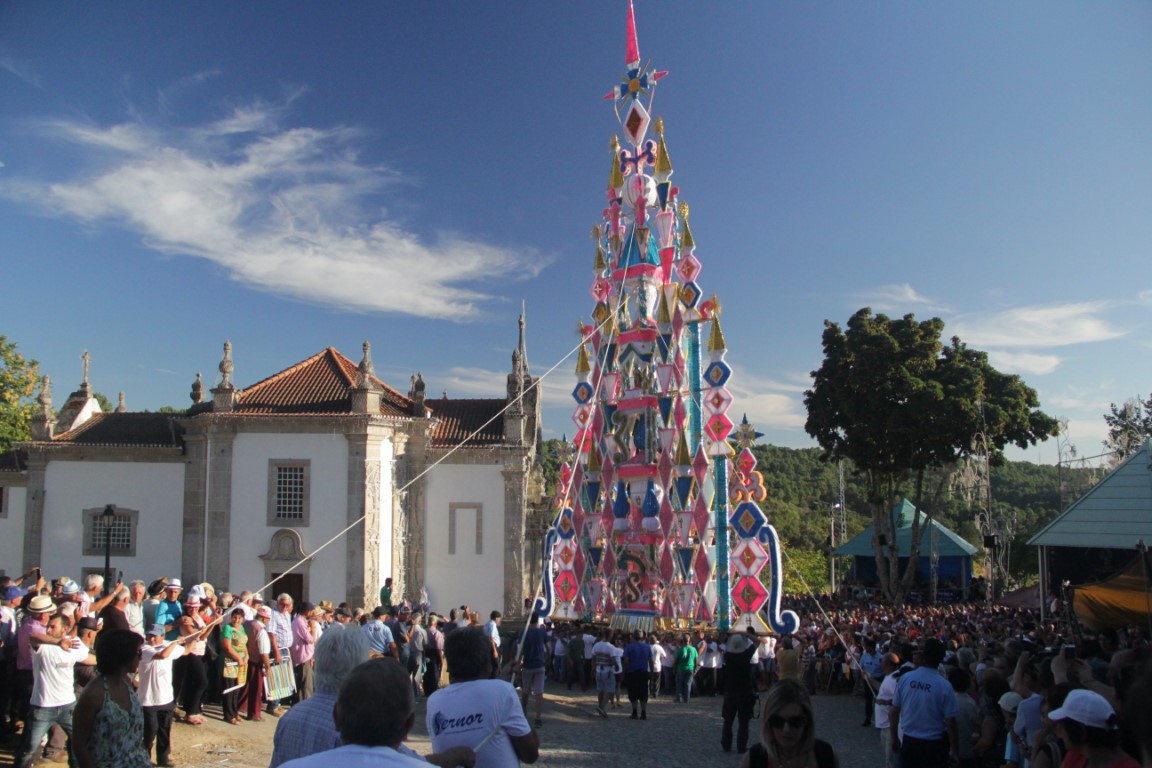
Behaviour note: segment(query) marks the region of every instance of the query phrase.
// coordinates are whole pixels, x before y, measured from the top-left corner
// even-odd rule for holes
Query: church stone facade
[[[523,318],[504,397],[484,399],[427,398],[423,378],[416,374],[406,395],[376,378],[367,342],[359,365],[330,347],[243,390],[234,384],[231,344],[226,344],[218,382],[206,396],[200,375],[191,389],[192,406],[182,413],[130,413],[122,405],[110,414],[100,410],[87,379],[56,414],[52,409],[50,384],[45,380],[33,440],[0,457],[0,567],[12,574],[39,564],[47,577],[102,572],[106,545],[111,545],[112,570],[129,579],[179,575],[186,583],[206,581],[229,590],[289,591],[299,598],[373,606],[386,576],[394,578],[394,597],[417,602],[424,596],[441,611],[465,603],[482,612],[496,608],[513,617],[523,614],[524,598],[537,592],[540,520],[547,508],[538,458],[540,407],[537,386],[527,370]],[[106,530],[100,516],[108,503],[115,506],[114,524]]]

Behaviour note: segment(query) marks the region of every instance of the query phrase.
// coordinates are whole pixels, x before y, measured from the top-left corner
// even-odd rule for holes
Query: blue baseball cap
[[[21,598],[26,594],[26,591],[20,587],[15,585],[8,585],[0,595],[0,599],[7,601],[13,601]]]

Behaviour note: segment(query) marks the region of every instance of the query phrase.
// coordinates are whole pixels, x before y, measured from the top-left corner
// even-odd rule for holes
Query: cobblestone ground
[[[541,754],[539,768],[602,768],[619,765],[631,768],[704,768],[708,766],[736,768],[740,755],[722,753],[719,743],[721,698],[697,697],[686,705],[673,703],[670,698],[659,697],[650,702],[648,721],[631,721],[626,701],[621,709],[610,709],[608,719],[597,716],[595,692],[567,691],[564,687],[548,682],[543,726],[540,730]],[[221,722],[217,708],[208,707],[209,723],[199,726],[173,725],[173,761],[190,768],[267,768],[276,719],[266,715],[261,722],[232,726]],[[839,753],[842,768],[874,768],[881,763],[880,741],[874,728],[861,727],[863,702],[859,697],[842,694],[814,697],[818,736],[832,743]],[[417,728],[407,743],[422,754],[431,751],[424,727],[423,699],[418,704]],[[11,765],[13,744],[6,742],[0,750],[0,766]],[[752,721],[752,742],[759,731],[759,721]],[[43,760],[40,765],[49,766],[54,764]]]
[[[540,768],[600,768],[604,766],[670,767],[737,766],[741,757],[734,752],[726,755],[720,748],[721,697],[702,697],[691,700],[687,705],[673,703],[671,698],[659,697],[649,702],[648,721],[632,721],[626,699],[620,709],[609,709],[607,719],[597,716],[595,694],[571,692],[549,683],[546,693],[544,727],[540,729],[541,747]],[[839,753],[841,768],[875,768],[883,761],[876,729],[862,727],[863,703],[861,698],[848,695],[821,695],[814,698],[818,736],[832,743]],[[760,722],[751,723],[752,742],[758,740]]]

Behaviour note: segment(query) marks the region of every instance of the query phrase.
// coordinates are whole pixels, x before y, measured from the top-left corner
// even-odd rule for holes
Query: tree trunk
[[[880,537],[884,536],[886,540],[888,535],[886,521],[887,517],[884,502],[878,503],[872,502],[873,535],[872,542],[876,567],[876,572],[880,585],[881,593],[886,601],[891,599],[891,581],[889,577],[887,549],[880,542]]]
[[[939,468],[939,479],[931,493],[930,498],[925,502],[923,492],[926,470],[920,470],[917,474],[914,495],[914,506],[923,516],[923,525],[920,524],[920,515],[916,515],[913,521],[909,560],[900,583],[901,598],[905,597],[911,589],[917,569],[924,531],[931,528],[941,496],[953,469]]]
[[[912,519],[910,549],[908,560],[899,583],[899,605],[903,603],[913,585],[918,566],[920,548],[923,528],[929,525],[931,519],[927,512],[920,509],[925,470],[921,469],[917,471],[914,494],[914,506],[917,512],[923,512],[925,517],[925,526],[921,526],[920,521],[921,514],[914,514]]]

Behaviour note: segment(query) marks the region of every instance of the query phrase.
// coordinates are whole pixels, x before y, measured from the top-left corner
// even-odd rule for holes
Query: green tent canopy
[[[918,516],[922,534],[920,551],[921,557],[930,555],[932,534],[930,530],[925,530],[925,515],[917,510],[910,502],[904,499],[890,511],[895,524],[898,553],[901,558],[910,556],[911,550],[913,515]],[[936,520],[932,520],[931,525],[937,532],[937,552],[940,557],[969,557],[977,553],[978,549]],[[874,557],[872,542],[874,525],[869,525],[855,537],[835,549],[835,555],[863,557]]]
[[[962,599],[967,593],[971,577],[971,558],[978,550],[962,538],[934,519],[928,527],[926,516],[905,499],[891,509],[892,523],[888,530],[896,530],[896,543],[901,570],[905,569],[912,549],[912,520],[919,520],[918,531],[921,535],[919,556],[915,565],[921,583],[930,582],[932,571],[933,531],[935,531],[935,550],[938,557],[936,574],[940,584],[951,585],[937,597],[944,601]],[[836,548],[835,555],[851,556],[853,560],[853,576],[863,585],[878,583],[875,556],[872,544],[874,525],[870,525],[851,540]]]

